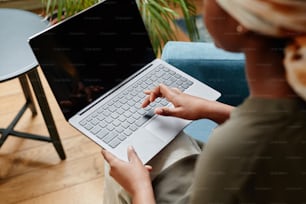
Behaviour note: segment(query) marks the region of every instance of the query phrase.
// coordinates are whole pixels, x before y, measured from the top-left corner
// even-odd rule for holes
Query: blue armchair
[[[219,91],[222,95],[218,100],[218,101],[236,106],[242,102],[248,95],[248,89],[245,77],[244,66],[244,56],[241,54],[227,52],[215,47],[213,43],[193,42],[184,42],[170,41],[164,47],[161,58],[170,64],[175,66],[194,77]],[[208,138],[212,130],[216,125],[214,122],[206,119],[195,121],[185,128],[184,131],[191,136],[201,141],[205,142]]]

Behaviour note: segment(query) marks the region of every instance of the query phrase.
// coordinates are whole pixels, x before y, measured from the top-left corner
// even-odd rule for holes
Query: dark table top
[[[0,8],[0,82],[17,77],[22,74],[25,73],[38,65],[38,63],[28,43],[28,38],[33,35],[43,30],[49,26],[49,22],[45,20],[38,15],[27,11],[15,9],[10,9]]]

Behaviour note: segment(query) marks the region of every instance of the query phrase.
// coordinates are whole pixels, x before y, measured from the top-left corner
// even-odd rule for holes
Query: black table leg
[[[67,157],[66,156],[56,128],[51,111],[50,110],[48,102],[41,82],[37,68],[36,67],[29,72],[27,74],[29,78],[32,85],[33,90],[38,102],[41,111],[46,125],[48,129],[50,135],[51,141],[53,144],[58,153],[60,158],[63,160]]]
[[[31,109],[32,113],[33,116],[37,115],[37,110],[36,110],[32,94],[31,93],[30,87],[27,79],[26,75],[22,75],[18,77],[22,88],[23,90],[24,95],[29,108]]]

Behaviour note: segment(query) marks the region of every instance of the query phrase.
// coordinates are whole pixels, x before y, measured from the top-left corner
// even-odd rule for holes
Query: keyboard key
[[[87,124],[87,120],[85,120],[87,119],[83,120],[79,123],[81,126],[85,126]]]
[[[130,136],[132,133],[133,132],[129,129],[126,129],[124,132],[124,133],[126,136]]]
[[[124,127],[123,129],[120,125],[120,127],[117,127],[116,130],[118,133],[123,133],[124,129]]]
[[[127,110],[130,108],[127,104],[124,104],[121,108],[126,111]]]
[[[93,127],[93,125],[89,123],[88,123],[84,126],[87,130],[91,130]]]
[[[119,114],[115,112],[111,114],[111,116],[114,120],[115,119],[119,117]]]
[[[142,117],[134,124],[137,125],[139,127],[143,125],[144,123],[148,121],[149,118],[143,117]]]
[[[112,124],[116,127],[117,127],[122,123],[118,120],[115,120],[115,122],[114,120]]]
[[[131,124],[133,124],[135,121],[135,119],[131,117],[127,119],[127,122]]]
[[[112,113],[107,110],[105,110],[101,113],[105,116],[107,117]]]
[[[126,129],[130,126],[130,122],[129,124],[126,120],[126,122],[124,122],[120,125],[124,128]]]
[[[139,128],[134,124],[133,123],[130,127],[130,129],[133,131],[135,131]]]
[[[119,139],[115,138],[109,143],[110,148],[111,147],[114,148],[118,146],[121,142]]]
[[[106,143],[108,143],[118,135],[117,133],[111,132],[105,137],[104,137],[103,141]]]
[[[120,115],[118,119],[120,122],[124,122],[127,118],[123,115]]]
[[[95,126],[91,131],[92,133],[96,135],[100,130],[101,132],[101,128],[99,126]]]
[[[105,128],[106,127],[108,123],[104,122],[106,121],[101,121],[99,124],[100,127]]]
[[[102,114],[98,116],[97,119],[101,121],[103,121],[105,119],[105,115],[104,117]]]
[[[104,120],[108,123],[112,123],[113,119],[110,117],[108,117]]]
[[[129,120],[133,113],[128,110],[123,114],[127,119],[128,120]]]
[[[124,141],[127,137],[125,135],[121,134],[119,134],[117,138],[121,141]]]
[[[107,130],[112,131],[114,130],[115,126],[112,124],[108,124],[106,128]]]
[[[94,118],[95,119],[91,120],[91,124],[95,126],[98,125],[99,121],[98,119]]]
[[[110,132],[104,129],[100,131],[97,135],[97,137],[100,139],[102,139]]]

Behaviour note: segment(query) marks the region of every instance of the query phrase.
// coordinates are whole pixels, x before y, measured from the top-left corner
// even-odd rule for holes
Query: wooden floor
[[[83,204],[102,203],[103,185],[103,159],[100,153],[100,148],[94,143],[68,125],[59,110],[49,89],[47,89],[47,95],[66,154],[67,159],[63,161],[59,158],[52,144],[48,143],[10,136],[0,150],[0,204],[7,204],[16,203],[21,204],[76,204],[78,203]],[[25,101],[18,80],[11,80],[0,84],[0,127],[6,127],[13,118]],[[43,121],[40,112],[37,116],[33,117],[29,109],[15,128],[21,131],[32,132],[36,134],[49,135]]]
[[[19,138],[10,136],[0,149],[0,204],[102,204],[103,194],[103,179],[104,175],[103,166],[103,159],[100,153],[100,149],[97,145],[75,130],[67,123],[60,112],[51,92],[43,79],[47,96],[66,155],[67,159],[63,161],[58,157],[57,153],[52,144],[48,143]],[[19,81],[15,79],[0,84],[0,127],[6,127],[25,102]],[[33,117],[29,109],[18,124],[16,130],[35,133],[36,134],[48,135],[44,122],[39,111],[38,116]],[[179,40],[188,41],[188,38],[179,32]],[[198,7],[201,7],[202,0],[196,0]]]

